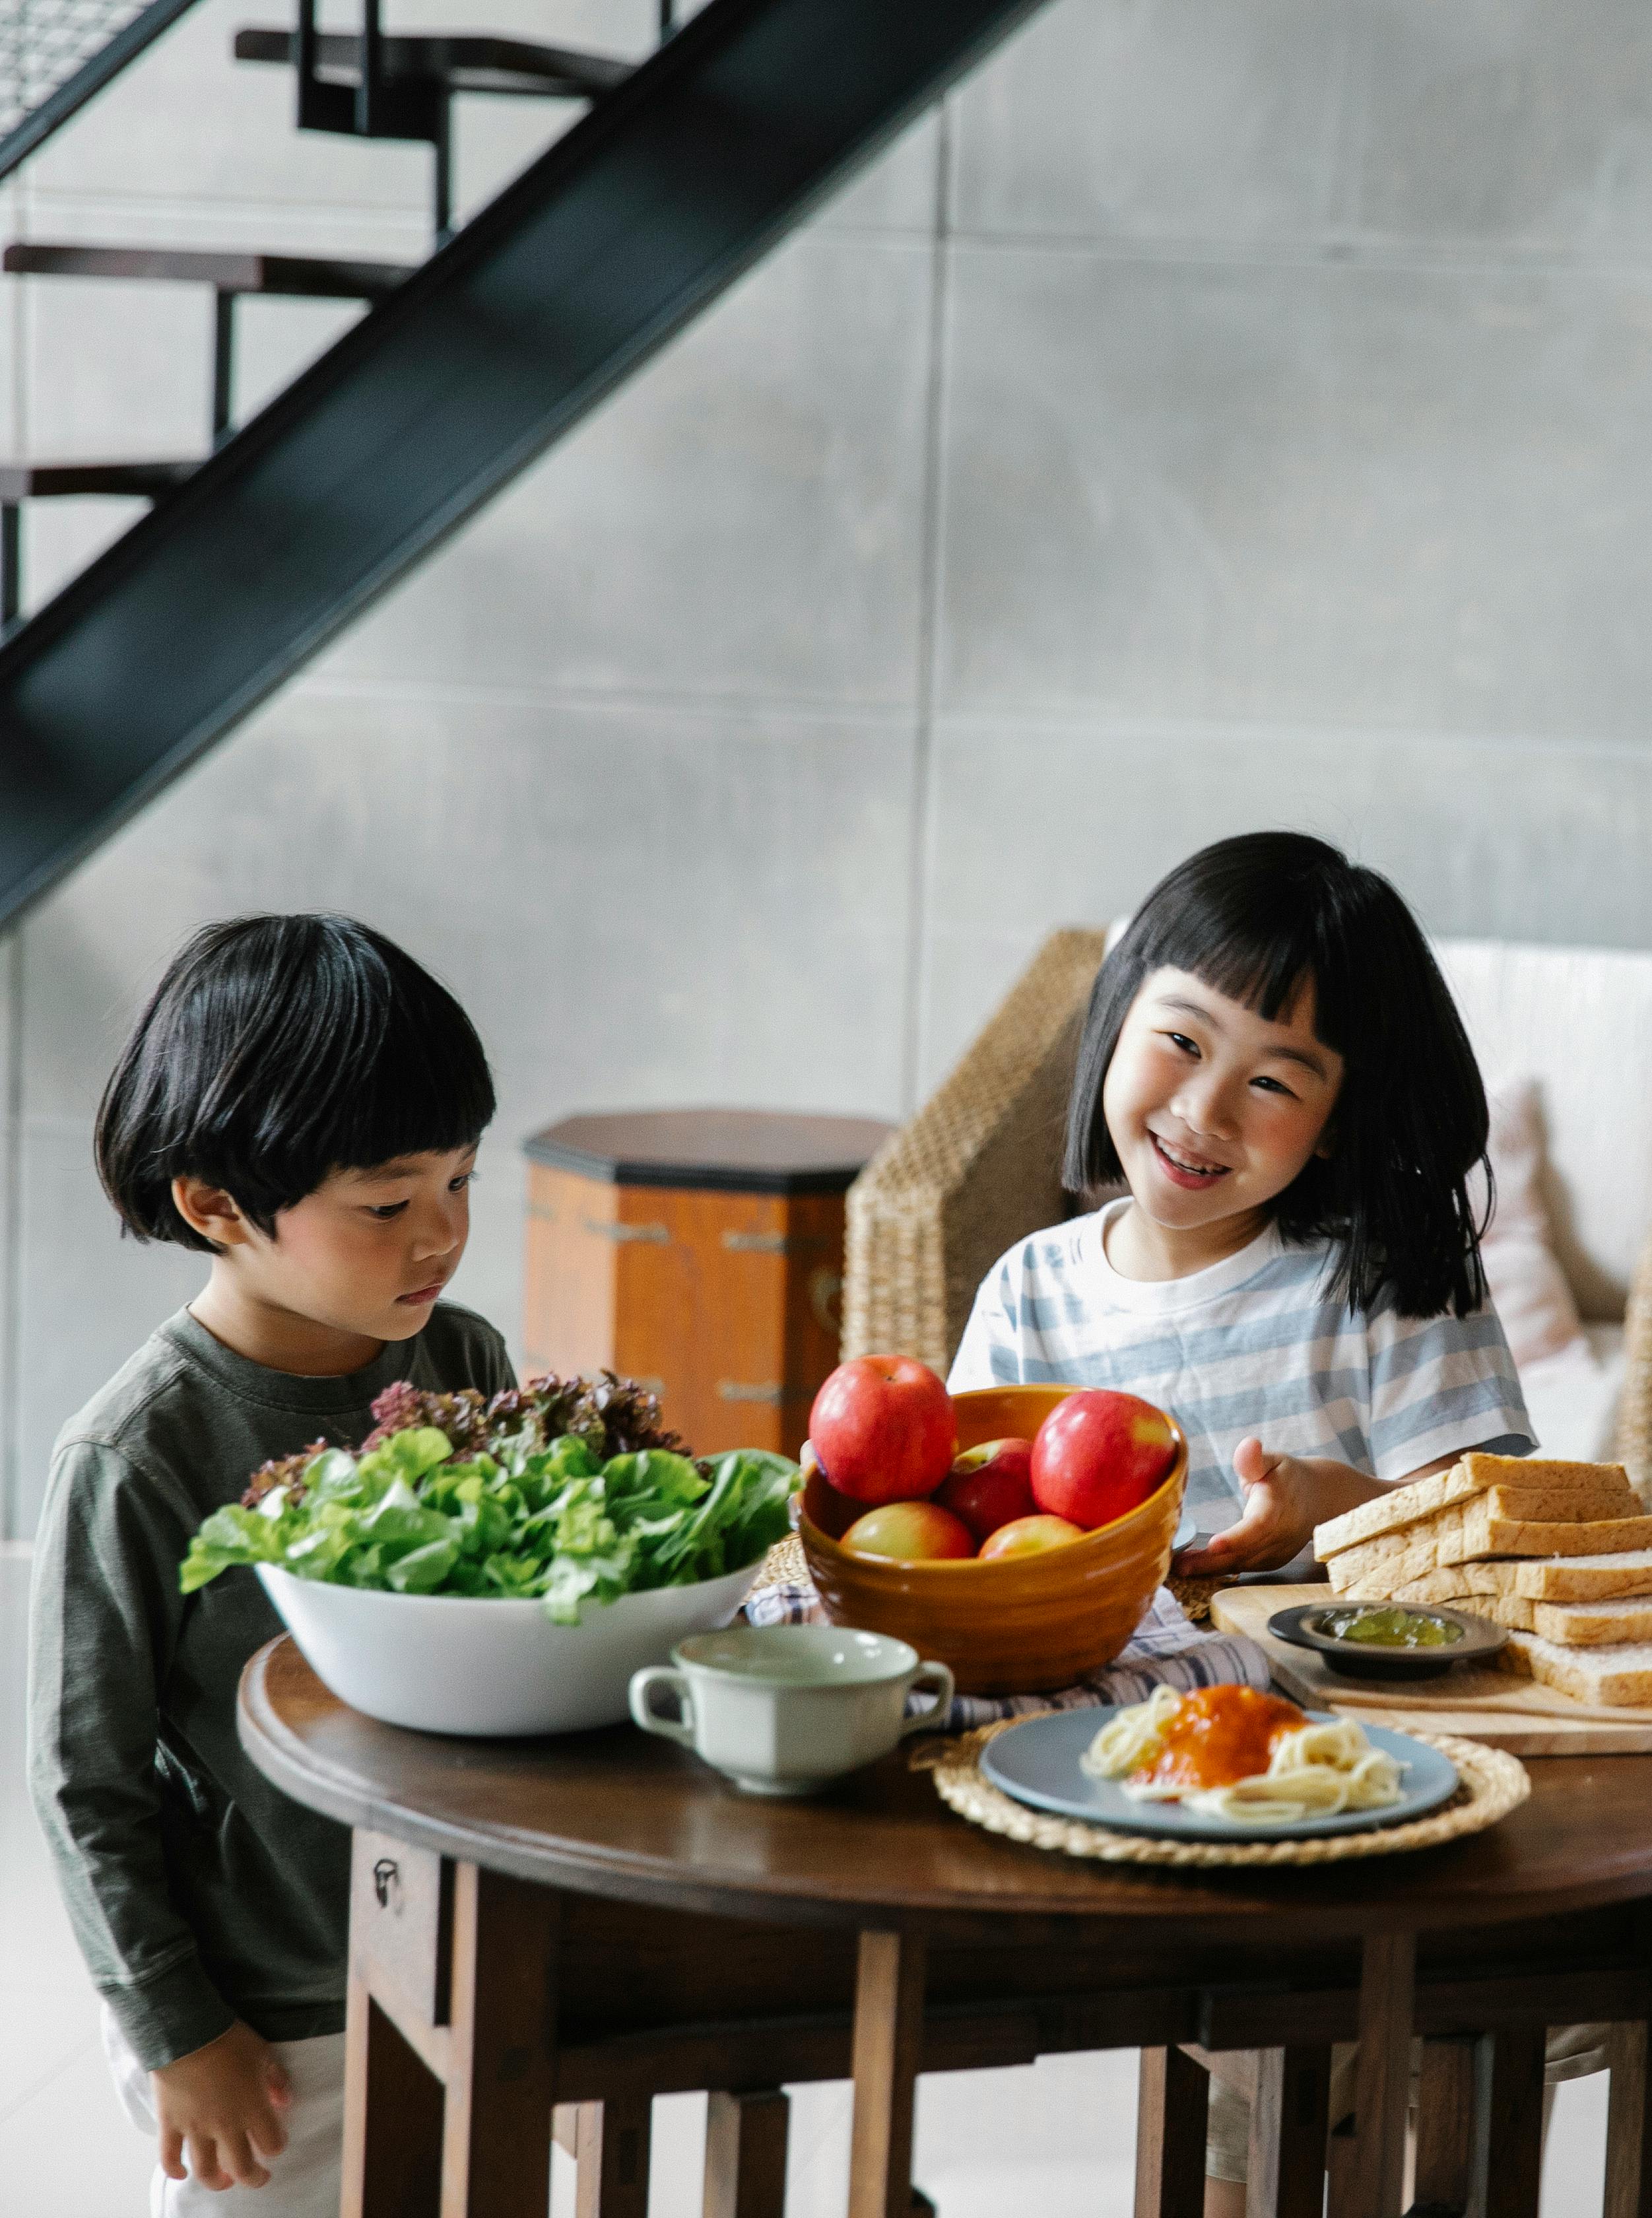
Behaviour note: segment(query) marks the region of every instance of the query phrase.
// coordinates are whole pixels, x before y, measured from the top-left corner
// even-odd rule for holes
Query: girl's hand
[[[1242,1515],[1235,1525],[1211,1538],[1204,1547],[1184,1551],[1173,1565],[1179,1577],[1206,1577],[1274,1569],[1290,1561],[1310,1540],[1315,1526],[1386,1490],[1380,1483],[1330,1459],[1296,1458],[1268,1452],[1259,1437],[1242,1440],[1234,1453],[1233,1466],[1245,1492]]]
[[[282,2116],[292,2101],[289,2079],[269,2045],[247,2025],[238,2021],[214,2041],[152,2073],[158,2126],[158,2161],[166,2177],[181,2182],[190,2176],[207,2190],[263,2186],[271,2177],[259,2159],[275,2156],[287,2146]]]

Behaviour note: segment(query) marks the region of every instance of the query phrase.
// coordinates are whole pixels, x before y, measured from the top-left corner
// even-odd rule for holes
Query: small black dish
[[[1476,1616],[1439,1605],[1368,1604],[1371,1607],[1392,1607],[1461,1627],[1461,1638],[1447,1645],[1413,1649],[1378,1647],[1333,1636],[1319,1630],[1320,1622],[1333,1613],[1362,1606],[1346,1600],[1333,1600],[1281,1611],[1269,1620],[1269,1633],[1290,1644],[1321,1655],[1331,1670],[1348,1678],[1395,1682],[1417,1681],[1440,1676],[1459,1662],[1482,1663],[1507,1645],[1507,1630]]]

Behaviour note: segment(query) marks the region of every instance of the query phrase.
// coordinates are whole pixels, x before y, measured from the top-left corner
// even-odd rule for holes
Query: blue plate
[[[983,1750],[980,1768],[995,1787],[1021,1803],[1122,1832],[1205,1841],[1295,1839],[1358,1831],[1406,1822],[1436,1809],[1449,1800],[1458,1784],[1456,1769],[1441,1752],[1401,1733],[1372,1725],[1364,1728],[1369,1740],[1405,1765],[1401,1800],[1377,1812],[1348,1812],[1269,1825],[1226,1820],[1169,1803],[1142,1803],[1128,1797],[1118,1781],[1093,1779],[1080,1768],[1080,1758],[1116,1710],[1111,1706],[1056,1712],[1032,1718],[996,1736]],[[1317,1721],[1328,1721],[1328,1713],[1309,1713]]]

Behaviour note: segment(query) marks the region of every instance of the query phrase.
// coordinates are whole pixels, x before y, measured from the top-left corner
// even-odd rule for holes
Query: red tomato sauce
[[[1302,1709],[1289,1701],[1243,1686],[1220,1685],[1185,1694],[1154,1761],[1131,1775],[1134,1784],[1199,1788],[1224,1787],[1266,1772],[1278,1739],[1309,1723]]]

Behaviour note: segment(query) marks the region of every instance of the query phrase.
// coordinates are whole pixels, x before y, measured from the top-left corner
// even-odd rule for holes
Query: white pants
[[[291,2080],[293,2101],[284,2117],[288,2140],[282,2153],[265,2160],[271,2179],[262,2188],[206,2189],[193,2178],[174,2182],[157,2165],[151,2188],[149,2218],[338,2218],[341,2189],[345,2036],[339,2034],[271,2045]],[[133,2053],[108,2006],[102,2011],[102,2041],[122,2106],[133,2124],[155,2142],[158,2122],[150,2075]]]

